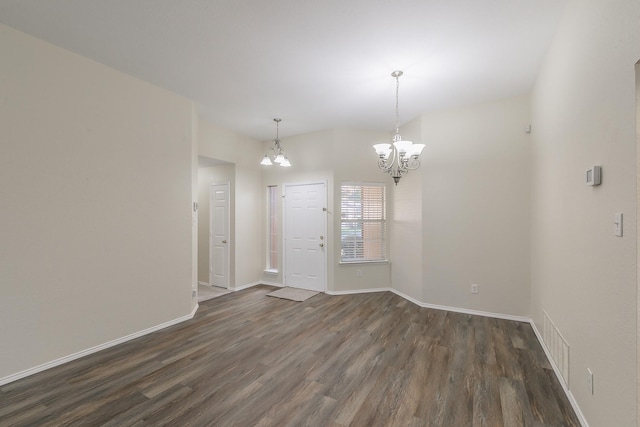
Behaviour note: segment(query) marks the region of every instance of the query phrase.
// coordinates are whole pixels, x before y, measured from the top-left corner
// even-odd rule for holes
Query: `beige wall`
[[[261,177],[259,161],[262,156],[259,141],[235,133],[218,127],[201,118],[199,122],[198,137],[198,154],[203,156],[228,162],[233,164],[235,169],[230,197],[231,201],[230,235],[231,239],[230,281],[232,289],[257,283],[261,277],[264,264],[260,242],[263,224],[261,212]]]
[[[424,289],[422,268],[423,256],[423,242],[421,237],[423,233],[422,190],[422,176],[425,172],[431,149],[431,143],[422,139],[422,121],[420,116],[401,127],[400,132],[404,140],[409,140],[415,143],[426,143],[421,158],[422,164],[420,168],[410,172],[402,177],[398,185],[394,185],[391,177],[386,178],[390,181],[390,234],[391,283],[397,291],[420,302],[425,302],[423,297]]]
[[[189,315],[192,307],[192,162],[193,116],[192,103],[188,100],[41,41],[0,25],[0,219],[0,319],[1,325],[0,379],[108,342]]]
[[[391,287],[391,263],[375,264],[358,264],[352,265],[339,263],[341,246],[340,235],[341,222],[340,215],[340,191],[341,183],[347,181],[380,182],[386,183],[387,209],[388,243],[393,236],[390,227],[393,216],[392,190],[393,182],[392,178],[378,169],[376,153],[371,146],[375,143],[389,141],[389,133],[348,130],[341,129],[334,132],[333,158],[334,170],[334,205],[333,226],[334,230],[333,247],[335,256],[331,263],[334,269],[334,291],[385,288]],[[392,256],[391,245],[387,244],[387,257]],[[361,270],[363,276],[357,276],[357,270]]]
[[[210,212],[210,190],[212,184],[221,184],[228,183],[230,188],[229,213],[231,218],[235,218],[235,165],[231,164],[198,168],[198,254],[197,258],[198,272],[198,281],[208,283],[210,279],[209,274],[209,248]]]
[[[535,323],[542,329],[542,309],[546,311],[570,345],[570,389],[591,426],[630,426],[636,424],[636,243],[636,167],[634,65],[640,58],[640,3],[636,0],[600,1],[570,1],[537,81],[532,97],[533,146],[532,191],[532,307]],[[584,172],[591,164],[603,167],[602,186],[590,188],[584,185]],[[624,213],[624,237],[614,236],[613,217],[616,212]],[[587,367],[594,372],[595,394],[587,392],[586,377]]]
[[[528,96],[522,96],[453,110],[424,114],[422,118],[422,140],[427,146],[422,178],[423,256],[423,301],[432,304],[527,317],[530,312],[530,199],[530,135],[524,131],[530,120]],[[480,291],[476,296],[470,293],[471,284],[478,284]]]
[[[398,186],[394,186],[392,179],[377,168],[372,143],[388,140],[388,133],[341,130],[326,131],[282,139],[285,149],[294,166],[290,168],[263,167],[263,190],[268,185],[326,180],[330,183],[328,223],[329,228],[328,287],[330,291],[350,291],[391,287],[422,303],[527,317],[530,313],[529,190],[530,185],[529,136],[523,131],[530,121],[528,96],[520,96],[483,105],[424,115],[402,126],[401,131],[404,138],[427,144],[423,156],[423,167],[403,177]],[[339,212],[341,181],[387,182],[389,256],[391,263],[340,265]],[[264,274],[264,280],[282,284],[281,272],[276,276]],[[482,287],[479,295],[470,295],[470,283],[477,283]],[[358,269],[362,270],[362,278],[356,275]],[[264,150],[271,143],[264,142]],[[263,192],[263,214],[265,197]]]

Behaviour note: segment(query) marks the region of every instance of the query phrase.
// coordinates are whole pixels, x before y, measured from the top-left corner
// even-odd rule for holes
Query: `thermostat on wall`
[[[585,182],[587,186],[595,186],[600,185],[601,181],[601,167],[599,166],[593,166],[586,170],[585,175]]]

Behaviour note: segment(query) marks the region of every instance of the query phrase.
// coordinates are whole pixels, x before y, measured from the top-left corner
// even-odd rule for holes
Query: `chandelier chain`
[[[399,135],[399,75],[396,75],[396,118],[395,135]]]

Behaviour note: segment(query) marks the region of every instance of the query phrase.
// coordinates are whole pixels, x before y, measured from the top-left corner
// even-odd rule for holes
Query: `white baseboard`
[[[259,284],[264,283],[260,281],[256,282],[254,282],[238,286],[234,287],[229,289],[233,291],[238,291],[250,288]]]
[[[572,393],[567,386],[563,378],[560,370],[554,361],[548,348],[543,340],[542,336],[535,323],[532,319],[528,320],[539,342],[543,349],[548,360],[549,361],[558,380],[562,386],[565,393],[578,418],[579,421],[583,427],[589,427],[589,425]]]
[[[419,301],[395,289],[391,289],[392,292],[422,307],[453,312],[501,319],[529,323],[531,319],[527,317],[511,315],[507,314],[490,312],[474,310],[462,308],[425,303]]]
[[[4,385],[46,370],[86,356],[140,337],[160,330],[166,328],[193,318],[199,307],[197,303],[190,314],[181,317],[123,337],[98,345],[72,354],[34,367],[5,377],[0,379],[0,386]]]
[[[368,293],[379,292],[392,291],[392,289],[388,287],[386,288],[381,288],[359,289],[355,290],[339,291],[332,291],[328,290],[327,289],[326,294],[331,295],[344,295],[355,294]]]
[[[332,295],[342,295],[388,291],[393,293],[421,307],[460,313],[474,315],[510,320],[528,323],[530,322],[530,318],[505,314],[473,310],[455,307],[436,305],[422,302],[391,287],[387,287],[385,288],[357,289],[357,290],[330,291],[326,291],[327,294]]]
[[[274,282],[268,281],[261,281],[257,283],[270,286],[273,286],[281,288],[285,287],[286,286],[281,283]]]
[[[201,285],[211,287],[211,285],[207,282],[198,281],[198,284]]]

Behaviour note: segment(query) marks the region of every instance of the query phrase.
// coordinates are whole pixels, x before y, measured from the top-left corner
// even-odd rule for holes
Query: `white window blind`
[[[385,186],[381,183],[342,183],[341,188],[341,262],[361,262],[386,261],[386,246],[385,242],[386,230],[386,213]]]

